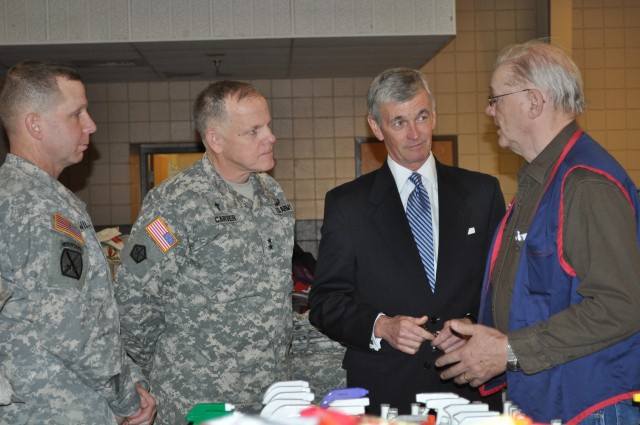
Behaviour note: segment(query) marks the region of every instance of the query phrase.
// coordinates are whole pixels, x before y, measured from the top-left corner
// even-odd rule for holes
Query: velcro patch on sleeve
[[[84,238],[78,226],[74,222],[67,218],[59,214],[53,214],[54,226],[54,230],[65,234],[71,237],[77,241],[81,244],[84,244]]]
[[[159,217],[146,226],[146,230],[155,242],[163,252],[167,252],[174,246],[178,243],[178,239],[175,236],[169,229],[161,217]]]

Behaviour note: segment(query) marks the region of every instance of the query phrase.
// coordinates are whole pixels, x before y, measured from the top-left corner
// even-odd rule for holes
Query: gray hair
[[[199,94],[195,102],[193,115],[197,130],[203,141],[208,128],[212,123],[221,124],[227,119],[228,114],[225,103],[228,98],[234,98],[239,101],[247,97],[262,96],[254,86],[245,82],[231,81],[225,80],[212,83]]]
[[[381,125],[381,120],[379,108],[382,103],[402,103],[408,101],[414,97],[423,89],[427,92],[433,108],[435,108],[435,100],[431,92],[429,84],[425,76],[420,71],[410,68],[391,68],[378,75],[372,82],[367,95],[367,101],[368,113],[378,125]]]
[[[510,86],[522,86],[532,84],[549,96],[550,100],[557,109],[577,116],[584,112],[586,105],[586,101],[584,97],[582,80],[580,72],[576,64],[562,49],[540,40],[533,40],[525,43],[508,46],[501,51],[496,60],[495,69],[505,65],[508,71],[506,84]]]
[[[72,68],[64,64],[53,62],[27,60],[17,64],[8,70],[5,77],[0,85],[0,119],[9,133],[13,121],[18,118],[18,115],[23,108],[30,108],[35,112],[43,112],[47,111],[59,102],[62,95],[56,78],[63,78],[74,81],[82,81],[81,76]]]

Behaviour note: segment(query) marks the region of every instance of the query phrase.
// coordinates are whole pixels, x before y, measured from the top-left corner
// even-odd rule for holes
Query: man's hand
[[[123,425],[151,425],[155,417],[157,411],[156,406],[156,402],[153,396],[148,392],[136,381],[135,386],[140,396],[141,407],[135,414],[124,419]]]
[[[431,342],[432,346],[436,347],[446,353],[459,348],[466,343],[468,336],[459,334],[455,332],[451,329],[451,321],[446,321],[443,328]],[[471,320],[467,318],[459,319],[467,322],[465,323],[474,324]]]
[[[418,318],[407,316],[397,316],[393,317],[385,316],[380,316],[375,325],[374,334],[376,337],[381,338],[388,342],[391,346],[398,350],[412,355],[416,353],[424,341],[432,339],[435,336],[422,327],[428,320],[428,316]]]
[[[453,378],[455,383],[462,384],[468,384],[474,387],[478,387],[490,379],[504,372],[506,368],[508,337],[495,329],[481,325],[470,324],[468,320],[462,319],[448,321],[451,333],[459,335],[461,339],[466,337],[466,342],[450,345],[443,355],[436,360],[436,367],[450,366],[441,373],[441,378],[445,380]],[[433,343],[441,342],[437,337]]]

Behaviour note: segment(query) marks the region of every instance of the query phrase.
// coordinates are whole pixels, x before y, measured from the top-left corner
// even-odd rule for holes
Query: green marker
[[[213,419],[232,414],[235,408],[234,404],[224,403],[198,403],[188,413],[185,419],[188,425],[189,424],[197,425],[208,420]]]

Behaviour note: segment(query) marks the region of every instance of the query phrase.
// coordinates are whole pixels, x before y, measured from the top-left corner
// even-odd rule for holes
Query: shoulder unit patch
[[[130,257],[138,264],[145,260],[146,260],[147,256],[146,251],[146,247],[142,245],[138,244],[135,244],[132,249],[130,253]]]

